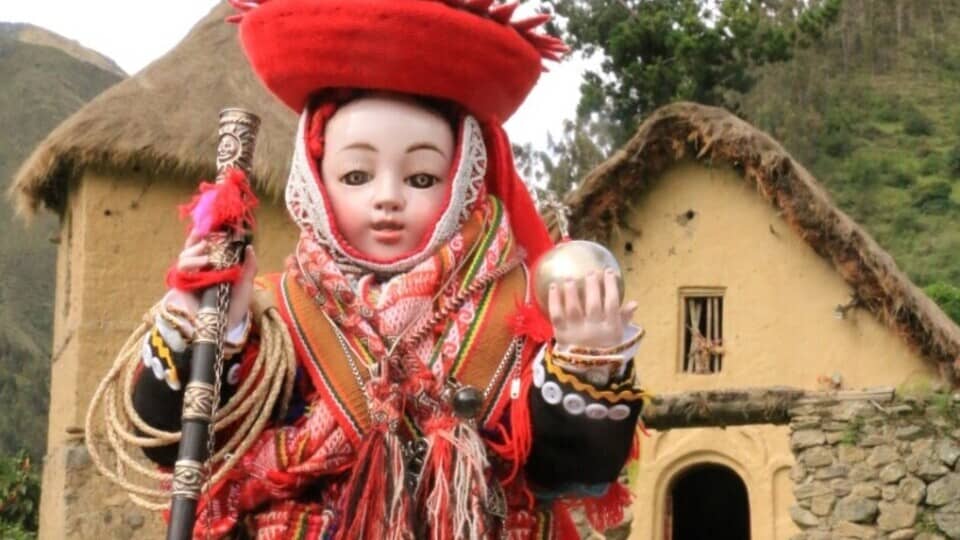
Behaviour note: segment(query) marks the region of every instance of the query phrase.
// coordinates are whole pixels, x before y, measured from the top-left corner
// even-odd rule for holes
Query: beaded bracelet
[[[645,330],[640,326],[637,333],[625,342],[611,348],[586,347],[578,346],[571,346],[566,353],[569,354],[586,355],[600,357],[618,354],[628,350],[638,343],[645,336]]]

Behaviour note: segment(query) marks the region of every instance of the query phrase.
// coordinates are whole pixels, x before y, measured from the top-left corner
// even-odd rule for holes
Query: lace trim
[[[482,131],[476,119],[471,116],[465,118],[462,125],[460,154],[461,159],[453,178],[449,205],[439,219],[430,239],[421,251],[401,260],[385,264],[355,258],[348,254],[332,231],[332,217],[328,215],[319,183],[321,179],[314,177],[305,143],[304,132],[309,114],[306,110],[301,116],[298,127],[292,165],[285,193],[288,212],[301,229],[313,235],[317,242],[327,247],[335,261],[348,272],[351,267],[381,274],[394,274],[406,271],[427,258],[454,234],[462,222],[467,217],[481,190],[487,169],[487,154]]]

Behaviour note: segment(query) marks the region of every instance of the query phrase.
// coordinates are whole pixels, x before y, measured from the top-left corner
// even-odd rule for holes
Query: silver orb
[[[548,314],[548,300],[550,283],[561,284],[568,280],[574,280],[577,284],[581,303],[584,303],[584,289],[585,277],[591,272],[602,272],[607,268],[612,268],[617,276],[619,302],[622,303],[624,294],[624,285],[622,272],[618,261],[608,249],[602,245],[594,242],[582,240],[571,240],[559,244],[543,255],[537,262],[533,272],[534,288],[537,303],[544,314]]]

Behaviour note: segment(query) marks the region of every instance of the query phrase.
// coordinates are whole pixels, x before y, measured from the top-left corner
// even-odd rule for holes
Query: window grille
[[[723,367],[724,352],[723,347],[723,310],[724,302],[723,291],[719,289],[690,289],[681,291],[680,297],[681,301],[682,340],[680,349],[682,353],[681,361],[682,371],[686,373],[703,374],[719,373]]]

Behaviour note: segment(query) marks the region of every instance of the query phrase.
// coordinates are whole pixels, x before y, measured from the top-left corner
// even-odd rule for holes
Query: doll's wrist
[[[617,344],[607,347],[587,347],[570,344],[550,343],[546,352],[550,355],[552,363],[563,371],[574,375],[597,387],[606,387],[612,382],[622,381],[630,368],[644,334],[644,330],[636,325],[630,324],[625,327],[623,337]]]

